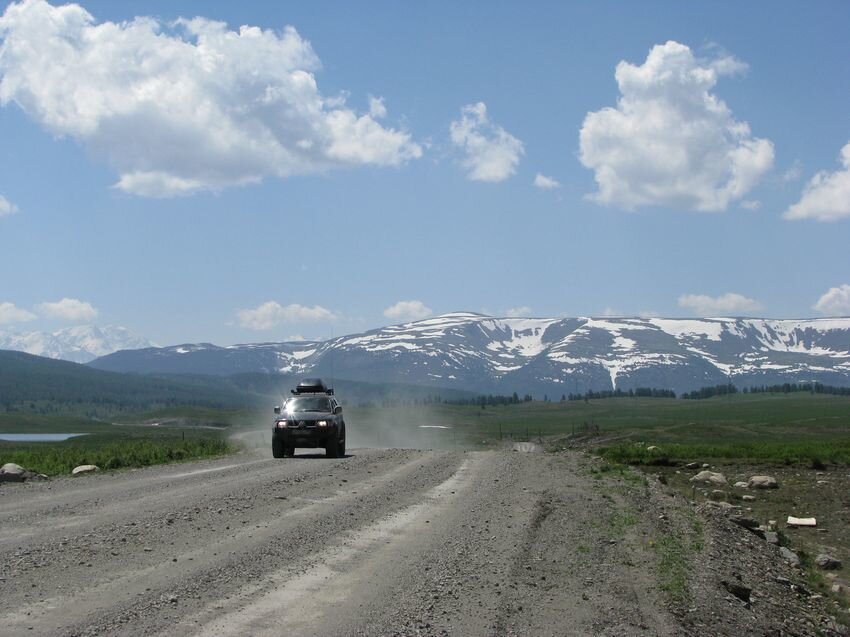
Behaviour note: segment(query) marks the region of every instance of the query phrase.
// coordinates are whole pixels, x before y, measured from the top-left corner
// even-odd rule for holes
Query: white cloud
[[[387,111],[384,101],[382,97],[377,98],[370,95],[369,100],[369,113],[372,118],[377,120],[386,117]]]
[[[602,313],[602,317],[623,317],[624,313],[617,309],[613,308],[609,306],[604,309]]]
[[[802,173],[802,164],[799,160],[795,160],[792,164],[781,176],[781,180],[786,183],[790,182],[795,181],[801,177]]]
[[[558,188],[562,185],[558,181],[553,178],[537,173],[534,180],[533,185],[538,188],[545,189],[553,189]]]
[[[334,313],[318,305],[309,307],[298,304],[291,304],[283,306],[275,301],[269,301],[251,309],[241,309],[237,311],[237,319],[241,327],[261,331],[271,329],[282,323],[301,322],[309,322],[333,320],[337,318]]]
[[[805,188],[800,201],[790,207],[784,214],[785,219],[816,219],[820,221],[833,221],[843,218],[850,217],[850,142],[841,149],[841,163],[845,169],[832,172],[821,171],[812,178]]]
[[[759,210],[762,206],[761,201],[757,200],[744,200],[739,203],[741,208],[746,210],[755,211]]]
[[[410,300],[408,301],[400,301],[393,305],[385,309],[383,313],[385,317],[395,320],[408,320],[412,321],[426,318],[432,314],[432,310],[419,300]]]
[[[726,104],[711,93],[720,76],[741,72],[746,66],[729,56],[706,60],[697,59],[688,46],[671,41],[652,47],[643,65],[637,66],[622,60],[617,66],[615,75],[621,94],[616,107],[588,113],[580,132],[580,161],[594,172],[599,191],[591,197],[600,203],[617,205],[630,210],[640,206],[655,205],[704,211],[725,210],[731,202],[742,198],[772,166],[774,155],[771,141],[752,137],[748,123],[736,121]]]
[[[505,310],[505,317],[518,318],[527,317],[531,315],[532,311],[532,308],[528,306],[520,306],[514,307]]]
[[[642,310],[637,314],[641,318],[657,318],[661,316],[657,311],[651,310]]]
[[[154,18],[140,17],[125,23],[97,22],[85,9],[75,3],[56,7],[40,0],[26,0],[9,5],[0,18],[0,104],[16,103],[28,116],[55,135],[72,137],[107,159],[120,175],[115,187],[142,196],[172,196],[258,182],[266,176],[285,177],[365,164],[395,166],[422,155],[422,150],[405,131],[382,127],[375,118],[387,114],[382,100],[373,100],[369,113],[359,114],[345,106],[345,96],[326,98],[320,94],[314,74],[322,65],[309,43],[290,26],[279,32],[244,25],[234,32],[223,23],[200,18],[165,24]]]
[[[13,214],[19,211],[18,207],[14,204],[1,195],[0,196],[0,217],[7,215]]]
[[[717,297],[711,297],[707,295],[684,295],[679,297],[678,306],[689,310],[697,316],[706,317],[706,316],[737,315],[762,310],[762,306],[758,301],[736,293],[727,293]]]
[[[831,288],[821,296],[813,308],[817,311],[827,315],[850,315],[850,285],[844,284],[840,286]]]
[[[0,324],[7,324],[31,321],[37,318],[36,315],[26,310],[19,308],[11,302],[2,302],[0,305]]]
[[[46,318],[77,322],[89,322],[98,316],[98,310],[92,306],[89,302],[81,301],[77,299],[64,298],[59,301],[53,302],[46,302],[39,304],[36,308],[39,313]]]
[[[494,182],[503,181],[514,174],[524,150],[522,142],[499,126],[489,120],[485,103],[480,102],[462,107],[460,120],[451,121],[450,134],[452,143],[464,153],[462,164],[467,171],[468,178],[475,181]]]

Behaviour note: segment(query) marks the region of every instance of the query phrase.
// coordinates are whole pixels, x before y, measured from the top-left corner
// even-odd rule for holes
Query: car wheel
[[[295,449],[294,446],[288,446],[284,448],[284,456],[287,457],[293,457],[295,453]]]
[[[285,454],[285,447],[282,441],[273,439],[272,444],[272,454],[274,458],[283,458]]]
[[[339,442],[336,438],[328,442],[325,448],[326,450],[326,457],[331,458],[335,458],[339,457]]]

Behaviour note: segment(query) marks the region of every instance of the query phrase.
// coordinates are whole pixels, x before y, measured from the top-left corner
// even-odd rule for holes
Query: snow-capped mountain
[[[152,343],[146,339],[138,336],[126,328],[113,326],[99,327],[88,325],[82,325],[62,329],[55,332],[42,332],[36,331],[24,333],[0,332],[0,349],[23,351],[30,354],[81,363],[85,363],[119,350],[128,350],[151,347]]]
[[[497,318],[471,313],[452,313],[420,321],[391,326],[321,342],[269,343],[220,347],[209,344],[187,345],[115,353],[93,361],[92,366],[115,371],[226,374],[254,371],[303,375],[309,374],[357,380],[422,384],[483,392],[548,394],[552,396],[589,390],[644,387],[669,388],[679,392],[731,381],[741,386],[808,381],[850,386],[850,318],[790,320],[735,318],[684,319],[644,318]]]

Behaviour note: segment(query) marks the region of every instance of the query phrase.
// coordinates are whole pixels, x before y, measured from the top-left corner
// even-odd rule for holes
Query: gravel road
[[[340,460],[301,452],[294,459],[272,460],[265,451],[251,451],[223,459],[37,483],[2,485],[0,498],[0,634],[75,635],[673,635],[682,633],[657,596],[652,556],[640,538],[640,525],[616,524],[626,505],[615,494],[599,491],[579,456],[541,454],[532,446],[523,450],[468,452],[356,449]]]

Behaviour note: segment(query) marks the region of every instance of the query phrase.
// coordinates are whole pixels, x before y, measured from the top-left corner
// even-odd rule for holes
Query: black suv
[[[341,457],[345,455],[345,424],[341,407],[334,396],[333,389],[328,389],[321,379],[306,379],[290,392],[294,395],[287,400],[282,407],[275,407],[274,411],[276,415],[272,435],[272,453],[275,458],[293,456],[296,447],[325,448],[327,457]]]

